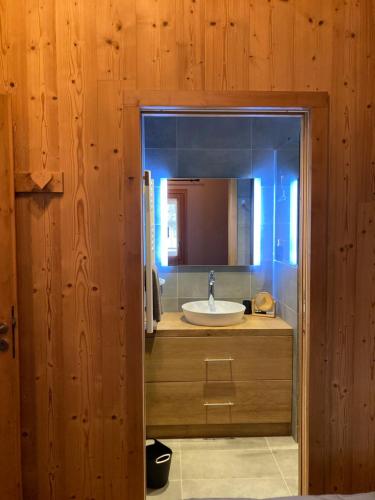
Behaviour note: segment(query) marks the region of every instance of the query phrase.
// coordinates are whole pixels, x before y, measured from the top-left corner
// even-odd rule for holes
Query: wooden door
[[[14,221],[14,198],[12,136],[9,96],[0,95],[0,499],[5,500],[21,500],[20,429],[19,367],[16,316],[15,226]]]

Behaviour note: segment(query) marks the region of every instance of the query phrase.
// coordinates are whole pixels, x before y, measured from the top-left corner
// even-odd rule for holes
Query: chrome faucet
[[[215,283],[215,273],[212,269],[209,273],[208,280],[208,301],[210,306],[214,306],[214,302],[215,290],[214,291]]]

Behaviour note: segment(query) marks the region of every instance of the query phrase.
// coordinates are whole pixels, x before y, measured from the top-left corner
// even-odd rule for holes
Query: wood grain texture
[[[205,6],[203,2],[193,2],[190,0],[177,0],[176,7],[179,19],[176,23],[176,36],[178,52],[178,88],[185,89],[198,89],[205,88],[204,54],[205,50],[204,38],[205,36],[204,11]]]
[[[32,177],[32,172],[16,172],[14,182],[15,186],[15,192],[20,193],[41,192],[48,193],[52,192],[57,193],[63,193],[64,188],[63,179],[63,172],[53,172],[45,170],[40,171],[35,171],[36,173],[43,172],[48,172],[49,175],[44,178],[40,177]]]
[[[291,336],[251,336],[251,329],[248,336],[240,335],[236,336],[228,329],[229,336],[205,337],[198,338],[186,336],[146,339],[145,375],[146,385],[146,435],[151,433],[150,427],[157,431],[157,435],[166,435],[174,429],[177,435],[184,435],[186,426],[191,425],[195,428],[196,436],[209,436],[211,425],[224,424],[221,433],[226,432],[226,436],[235,435],[236,425],[241,424],[245,427],[252,424],[291,423],[292,340]],[[190,429],[190,435],[194,435],[194,429]]]
[[[13,148],[10,100],[9,96],[0,93],[0,242],[0,324],[9,327],[7,331],[1,333],[1,342],[6,343],[7,350],[1,350],[0,355],[0,432],[1,444],[3,451],[0,455],[0,497],[6,500],[22,500],[21,460],[20,437],[20,386],[19,363],[19,349],[17,315],[16,260],[15,225],[15,216]],[[13,318],[16,322],[13,326]]]
[[[209,381],[252,380],[272,380],[276,379],[287,380],[292,380],[292,337],[286,337],[271,336],[236,336],[209,338],[181,337],[156,338],[155,340],[146,339],[145,378],[147,382]],[[188,351],[189,356],[185,356]]]
[[[143,420],[139,418],[140,414],[144,414],[144,357],[145,345],[143,332],[144,328],[144,292],[143,279],[138,278],[144,275],[142,211],[142,204],[143,182],[141,156],[141,117],[138,107],[129,107],[124,109],[123,116],[124,162],[123,164],[125,173],[124,192],[125,201],[124,228],[124,294],[125,316],[124,324],[126,353],[125,377],[126,439],[126,451],[128,459],[128,473],[126,485],[126,494],[128,498],[144,498],[145,494],[145,449],[144,444],[145,432]]]
[[[274,436],[286,436],[291,434],[291,425],[287,423],[273,423],[263,424],[257,423],[255,424],[229,424],[225,425],[219,424],[185,425],[173,425],[147,426],[147,437],[151,439],[155,438],[170,438],[174,439],[179,438],[206,438],[210,437],[214,438],[221,437],[226,438],[229,436],[235,437]]]
[[[355,362],[354,369],[354,379],[358,381],[352,404],[353,418],[358,419],[358,426],[355,438],[359,445],[354,448],[353,463],[356,469],[356,475],[355,479],[358,483],[358,487],[364,491],[368,489],[375,490],[375,479],[373,465],[375,458],[375,428],[367,428],[368,422],[372,419],[375,412],[375,283],[375,202],[360,204],[358,216],[357,238],[356,287],[356,293],[355,306],[356,310],[355,329],[356,334],[353,344],[353,349]],[[373,358],[369,363],[363,364],[362,360],[369,356]],[[358,408],[360,415],[355,415]]]
[[[97,78],[104,80],[121,80],[130,88],[135,88],[137,71],[136,66],[136,6],[133,0],[116,1],[108,0],[95,3],[97,11],[97,30],[96,34],[98,46],[97,49],[98,67]]]
[[[122,159],[119,139],[121,98],[100,95],[98,113],[98,80],[116,79],[131,89],[265,90],[328,91],[331,98],[330,109],[328,255],[328,288],[325,300],[328,306],[329,336],[313,348],[316,391],[310,399],[316,421],[311,441],[315,448],[311,455],[310,492],[352,492],[372,488],[371,479],[363,472],[360,441],[353,439],[360,424],[371,437],[375,427],[374,420],[362,420],[355,395],[374,360],[370,350],[360,350],[357,340],[356,296],[366,295],[366,285],[355,278],[358,265],[358,212],[361,203],[375,200],[375,191],[374,0],[314,1],[303,0],[238,2],[239,10],[228,0],[114,0],[108,1],[0,0],[0,85],[12,96],[16,170],[59,170],[65,173],[65,194],[59,199],[48,196],[38,201],[38,195],[19,196],[17,203],[18,270],[22,376],[23,477],[26,497],[38,500],[87,497],[116,500],[128,492],[126,457],[130,449],[126,430],[128,370],[132,363],[126,356],[127,337],[124,294],[128,285],[121,255],[113,249],[113,241],[124,243],[135,234],[122,233],[118,219],[126,180],[117,169]],[[362,319],[360,329],[371,327],[370,323]],[[321,393],[324,386],[324,414]],[[108,229],[115,226],[116,237]],[[108,188],[101,199],[104,183]],[[75,453],[69,446],[76,442]],[[369,451],[368,460],[375,460]]]
[[[258,380],[245,382],[164,382],[146,383],[146,425],[197,425],[210,424],[291,423],[291,400],[292,382],[275,380],[269,381]],[[218,404],[230,404],[230,406],[207,406],[207,404]]]
[[[235,336],[242,335],[246,336],[267,335],[274,335],[279,336],[283,335],[292,336],[292,328],[288,323],[279,317],[273,318],[265,318],[260,316],[244,315],[242,322],[233,325],[220,327],[214,327],[190,324],[185,318],[183,313],[177,312],[164,312],[161,321],[158,323],[156,332],[148,336],[152,338],[184,336],[192,337],[196,336],[200,338],[203,336],[210,336],[214,337],[221,336]]]
[[[123,257],[124,239],[124,187],[125,183],[124,172],[121,167],[123,158],[121,90],[104,85],[99,88],[99,113],[103,118],[100,122],[98,132],[98,161],[93,167],[103,188],[100,201],[101,216],[99,222],[101,252],[107,255],[110,262],[121,271],[116,274],[108,272],[108,260],[103,260],[100,265],[100,283],[102,296],[101,315],[101,329],[106,333],[102,338],[103,366],[110,368],[103,372],[103,385],[106,389],[103,395],[103,413],[105,417],[104,470],[105,497],[114,498],[114,491],[125,498],[127,486],[123,480],[124,471],[127,471],[128,463],[126,440],[126,383],[127,379],[125,359],[127,354],[124,324],[126,316],[124,288],[124,261]],[[114,114],[105,113],[105,109],[113,109]],[[109,131],[112,141],[106,140],[106,135]],[[106,220],[112,220],[111,224],[107,224]]]
[[[326,386],[328,377],[327,372],[328,346],[330,333],[327,329],[327,273],[322,273],[322,269],[327,269],[327,247],[328,243],[327,224],[327,210],[329,185],[327,164],[328,152],[328,108],[317,108],[312,111],[313,125],[309,131],[312,149],[311,190],[310,197],[316,201],[311,209],[311,223],[305,236],[310,239],[311,251],[311,258],[310,281],[304,285],[309,286],[310,290],[307,299],[310,310],[310,328],[308,368],[310,387],[307,404],[308,404],[309,436],[303,442],[307,449],[309,464],[308,478],[311,485],[324,473],[326,456],[325,452],[326,438],[325,429],[321,429],[321,423],[330,418],[327,408],[328,390],[321,394],[321,388]],[[313,313],[314,307],[320,311],[319,315]],[[312,146],[318,143],[320,147],[316,149]],[[312,278],[320,276],[319,281]],[[302,335],[306,341],[303,330]]]
[[[276,111],[281,108],[291,108],[299,110],[306,107],[313,108],[324,107],[328,105],[329,101],[327,93],[323,92],[291,92],[283,91],[279,92],[259,91],[218,91],[191,92],[178,90],[174,91],[161,91],[147,90],[141,91],[137,90],[133,91],[129,90],[124,92],[124,106],[137,106],[141,101],[147,104],[148,107],[152,107],[156,110],[168,107],[174,109],[181,107],[221,107],[272,108]]]

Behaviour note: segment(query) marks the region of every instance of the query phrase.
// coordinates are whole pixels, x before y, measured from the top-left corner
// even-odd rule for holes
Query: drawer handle
[[[232,402],[214,403],[210,403],[206,402],[204,404],[205,407],[217,407],[230,406],[234,406],[234,403]]]
[[[227,357],[229,358],[207,358],[206,357],[205,362],[231,362],[235,360],[231,357]]]

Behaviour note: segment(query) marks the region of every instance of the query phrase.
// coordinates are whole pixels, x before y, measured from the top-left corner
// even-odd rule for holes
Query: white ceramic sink
[[[213,306],[207,301],[201,301],[189,302],[182,305],[182,308],[187,321],[193,324],[205,326],[224,326],[236,324],[242,321],[245,309],[243,305],[238,303],[226,301],[215,300]]]

